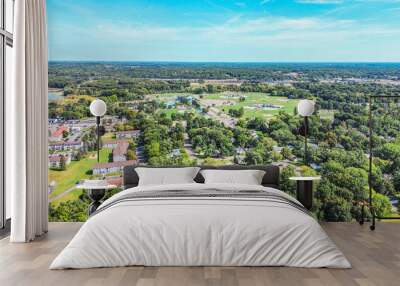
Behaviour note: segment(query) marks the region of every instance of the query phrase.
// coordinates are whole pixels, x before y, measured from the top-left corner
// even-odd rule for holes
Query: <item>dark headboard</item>
[[[267,171],[262,181],[262,185],[268,187],[279,189],[279,179],[280,171],[278,166],[271,165],[261,166],[253,166],[231,165],[225,166],[197,166],[203,170],[204,169],[232,170],[246,170],[250,169],[261,170]],[[125,189],[137,186],[138,184],[139,178],[135,170],[136,167],[151,167],[144,165],[133,165],[124,167],[123,172],[123,184]],[[196,176],[195,181],[198,183],[204,183],[204,179],[200,173]],[[158,168],[177,168],[183,166],[161,166]]]

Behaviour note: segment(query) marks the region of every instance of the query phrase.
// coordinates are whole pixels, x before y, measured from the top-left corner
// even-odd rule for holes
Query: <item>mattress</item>
[[[88,219],[72,240],[51,264],[50,269],[113,267],[141,265],[146,266],[273,266],[351,268],[349,262],[308,211],[295,199],[276,189],[260,186],[232,184],[193,184],[136,187],[120,192],[104,202],[93,216]]]

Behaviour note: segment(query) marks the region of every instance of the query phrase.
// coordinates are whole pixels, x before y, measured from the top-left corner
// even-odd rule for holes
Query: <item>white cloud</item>
[[[247,19],[237,15],[228,19],[223,23],[197,27],[188,25],[179,27],[155,25],[145,25],[137,23],[98,20],[98,24],[87,27],[83,27],[70,23],[66,26],[49,26],[50,52],[52,58],[65,58],[107,60],[199,60],[232,61],[275,60],[344,60],[348,58],[361,61],[370,59],[373,55],[375,60],[395,59],[400,60],[397,52],[400,48],[400,34],[400,27],[349,20],[340,20],[331,18],[303,17],[296,18],[282,17],[262,17]],[[69,31],[72,37],[63,37],[63,31]]]
[[[261,7],[262,6],[266,4],[272,0],[262,0],[260,3]]]

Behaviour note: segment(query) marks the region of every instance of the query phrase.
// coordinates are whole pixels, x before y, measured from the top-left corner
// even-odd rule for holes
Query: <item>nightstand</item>
[[[83,189],[87,190],[87,193],[92,202],[89,206],[88,211],[89,216],[96,211],[99,206],[100,206],[102,202],[101,201],[104,197],[107,190],[113,189],[117,187],[118,186],[107,184],[107,181],[103,180],[85,180],[83,184],[77,185],[78,190],[79,189]]]
[[[321,177],[290,177],[289,179],[297,182],[297,191],[296,189],[297,200],[303,204],[303,206],[309,210],[312,208],[313,202],[313,182],[321,179]]]

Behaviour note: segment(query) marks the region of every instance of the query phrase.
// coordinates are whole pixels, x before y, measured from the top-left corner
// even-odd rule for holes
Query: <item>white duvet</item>
[[[350,264],[323,230],[315,219],[295,207],[285,204],[260,199],[232,198],[158,198],[133,201],[124,201],[106,208],[104,206],[131,192],[177,190],[202,190],[212,188],[223,190],[264,190],[293,199],[279,190],[252,185],[210,184],[184,184],[176,185],[137,187],[126,190],[114,196],[102,204],[104,210],[93,216],[86,222],[68,245],[51,264],[50,269],[106,267],[135,265],[154,266],[280,266],[350,268]]]

